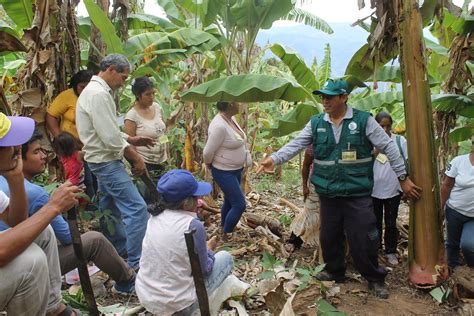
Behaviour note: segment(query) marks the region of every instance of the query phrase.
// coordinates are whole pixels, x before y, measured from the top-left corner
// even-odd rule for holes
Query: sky
[[[366,6],[363,10],[358,10],[358,0],[307,0],[304,5],[300,6],[303,9],[310,12],[329,23],[347,22],[350,23],[354,22],[369,15],[372,11],[370,8],[370,0],[365,0]],[[158,4],[156,0],[145,0],[145,12],[153,15],[164,16],[164,12]],[[87,12],[82,1],[81,1],[78,7],[79,15],[87,15]],[[283,22],[276,22],[275,26],[280,26],[291,25],[291,22]],[[454,0],[453,2],[459,6],[461,6],[464,0]]]

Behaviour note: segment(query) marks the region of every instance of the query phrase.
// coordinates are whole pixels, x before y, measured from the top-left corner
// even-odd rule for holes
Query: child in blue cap
[[[159,207],[152,215],[148,222],[145,236],[143,242],[140,266],[136,281],[136,293],[142,305],[150,312],[161,315],[190,315],[198,306],[194,283],[191,273],[191,267],[185,242],[184,233],[188,230],[195,229],[194,240],[196,253],[198,254],[208,293],[212,294],[231,272],[233,264],[233,258],[226,250],[214,254],[215,239],[211,239],[206,243],[206,232],[204,227],[197,217],[198,197],[208,195],[213,188],[209,183],[197,181],[188,170],[176,169],[168,172],[160,178],[156,190],[161,194],[162,200]]]

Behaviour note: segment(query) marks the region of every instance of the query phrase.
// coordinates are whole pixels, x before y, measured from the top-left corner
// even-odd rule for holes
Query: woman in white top
[[[132,85],[132,91],[136,98],[132,108],[126,114],[124,126],[126,133],[131,136],[145,136],[153,138],[155,142],[153,147],[140,146],[136,148],[138,153],[144,160],[148,171],[155,181],[166,171],[163,163],[167,160],[167,149],[165,133],[166,126],[163,120],[163,113],[161,107],[154,101],[155,93],[154,83],[148,77],[143,76],[135,79]]]
[[[448,264],[449,268],[454,268],[460,264],[459,259],[459,251],[462,250],[467,266],[474,267],[474,135],[471,139],[472,144],[471,153],[458,156],[453,159],[446,169],[444,179],[441,188],[441,205],[445,210],[447,234],[446,245]]]
[[[386,258],[389,264],[394,265],[398,264],[398,260],[396,255],[397,249],[398,237],[399,233],[396,224],[402,191],[398,179],[389,162],[386,156],[380,153],[377,153],[373,168],[374,174],[374,184],[372,194],[375,215],[377,222],[377,226],[379,233],[380,243],[382,240],[382,232],[383,222],[385,222],[385,230],[383,235]],[[380,112],[375,117],[375,119],[385,131],[397,144],[403,158],[406,162],[407,156],[407,144],[406,139],[402,136],[391,133],[393,121],[391,116],[385,112]]]
[[[208,131],[208,138],[203,153],[203,158],[204,162],[212,172],[213,177],[223,192],[224,194],[224,202],[221,208],[221,223],[224,233],[231,233],[239,221],[242,214],[246,208],[246,203],[244,195],[240,187],[241,176],[244,167],[251,164],[250,154],[247,150],[247,138],[244,132],[233,116],[239,112],[239,104],[234,102],[217,102],[217,108],[219,112],[211,122]]]

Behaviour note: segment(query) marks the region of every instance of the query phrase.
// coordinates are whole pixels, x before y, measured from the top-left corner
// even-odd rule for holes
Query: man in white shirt
[[[52,196],[48,203],[44,206],[33,216],[29,218],[27,210],[28,205],[23,184],[24,178],[22,170],[21,145],[31,137],[34,129],[34,121],[28,118],[20,117],[8,117],[0,112],[0,174],[7,180],[11,196],[11,200],[0,190],[0,219],[6,223],[12,228],[0,233],[0,311],[6,310],[8,315],[43,315],[47,313],[51,315],[78,315],[78,312],[73,310],[62,302],[61,291],[61,279],[56,238],[49,224],[54,217],[69,209],[77,203],[76,195],[80,190],[69,182],[60,186]]]
[[[122,161],[124,157],[132,164],[132,172],[136,175],[140,175],[146,172],[145,164],[132,145],[137,146],[153,146],[153,138],[141,136],[129,136],[121,132],[117,122],[116,107],[114,99],[114,91],[122,87],[132,68],[125,56],[117,54],[107,55],[101,62],[99,75],[93,77],[79,97],[76,110],[76,124],[80,140],[84,145],[85,159],[98,181],[99,191],[99,207],[102,212],[109,211],[114,219],[102,217],[101,221],[102,231],[112,243],[120,255],[128,257],[128,265],[133,268],[138,268],[141,252],[142,241],[145,233],[148,216],[146,204],[128,174]],[[113,220],[112,231],[108,229],[107,221]]]

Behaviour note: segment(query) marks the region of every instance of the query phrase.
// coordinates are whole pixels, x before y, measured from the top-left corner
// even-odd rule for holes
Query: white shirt
[[[0,191],[0,214],[2,213],[8,208],[9,204],[9,199],[7,195],[2,191]]]
[[[140,261],[140,269],[136,279],[135,290],[142,305],[150,312],[161,315],[170,315],[192,305],[196,300],[196,293],[192,276],[190,263],[184,236],[184,232],[188,230],[192,220],[196,217],[195,213],[167,209],[158,215],[150,217],[142,246],[142,255]]]
[[[474,217],[474,167],[470,161],[469,154],[465,154],[454,158],[448,166],[445,172],[447,176],[455,179],[455,183],[451,191],[447,204],[451,208],[468,217]]]
[[[402,192],[397,176],[393,170],[386,156],[380,153],[375,160],[373,168],[374,176],[374,185],[372,193],[372,197],[380,199],[388,199],[398,195]],[[407,151],[407,143],[406,139],[402,136],[391,133],[391,138],[396,144],[396,136],[400,137],[400,141],[404,158],[408,160]]]
[[[155,140],[155,144],[153,147],[141,146],[137,146],[136,150],[146,163],[153,164],[160,164],[167,160],[167,144],[159,138],[165,135],[166,127],[165,123],[163,120],[163,115],[161,107],[156,103],[154,101],[153,106],[155,110],[155,116],[151,119],[146,119],[139,114],[133,106],[126,115],[125,120],[130,120],[136,124],[136,135],[149,137]]]
[[[123,153],[128,144],[125,140],[124,135],[120,130],[117,121],[116,108],[111,88],[103,79],[94,75],[89,83],[78,98],[76,110],[76,125],[80,140],[84,144],[83,149],[85,152],[85,158],[86,162],[99,163],[123,159]]]

